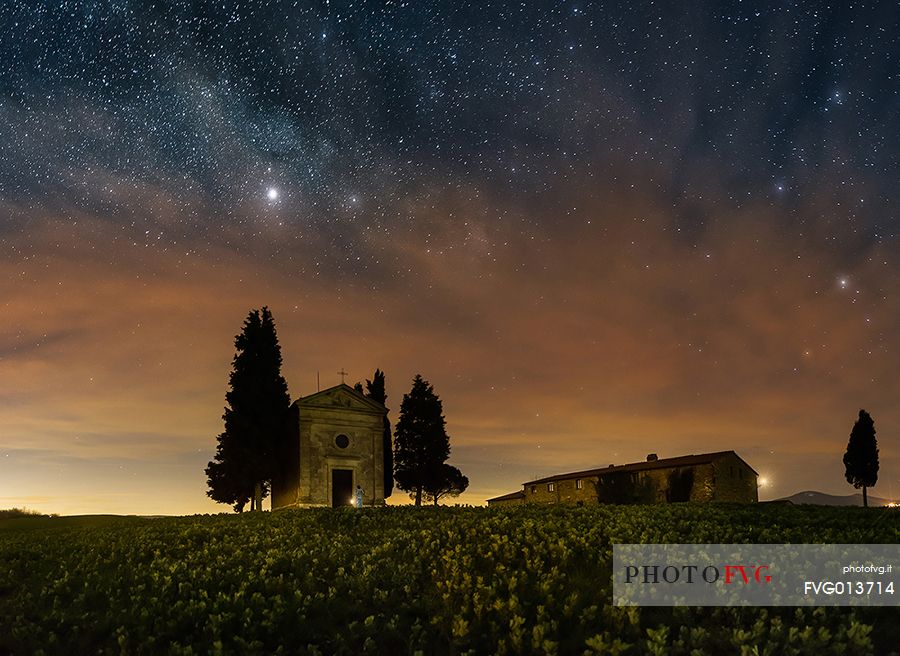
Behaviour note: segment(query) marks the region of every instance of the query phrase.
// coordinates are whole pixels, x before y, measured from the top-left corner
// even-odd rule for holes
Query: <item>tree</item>
[[[445,462],[450,453],[449,438],[446,432],[441,402],[430,384],[417,374],[414,379],[410,393],[404,395],[401,405],[399,418],[396,428],[394,447],[394,476],[398,489],[409,492],[416,505],[420,507],[423,493],[440,465]]]
[[[668,485],[665,491],[666,500],[670,502],[685,502],[689,501],[693,488],[695,476],[694,475],[694,467],[674,468],[668,475]]]
[[[282,358],[272,315],[266,306],[260,311],[252,309],[244,323],[243,330],[235,339],[236,352],[229,381],[230,389],[226,394],[227,405],[223,415],[226,430],[218,436],[216,455],[205,470],[208,477],[208,496],[219,502],[232,504],[239,513],[250,500],[252,510],[262,510],[262,499],[268,494],[270,482],[277,472],[279,457],[287,444],[290,401],[286,382],[280,373]]]
[[[459,469],[446,463],[442,463],[434,472],[430,472],[428,479],[424,487],[424,493],[426,500],[431,500],[436,507],[440,499],[448,496],[456,497],[466,490],[469,484],[468,478],[462,474]]]
[[[214,460],[209,462],[205,471],[207,475],[209,489],[206,494],[216,502],[232,504],[236,512],[242,512],[245,506],[252,496],[254,487],[253,481],[248,478],[248,471],[241,466],[244,459],[244,449],[233,436],[227,431],[220,434],[217,438],[218,442]]]
[[[878,452],[874,422],[870,415],[864,410],[860,410],[858,419],[854,425],[849,438],[847,449],[843,458],[846,480],[856,488],[862,488],[864,505],[867,508],[867,487],[874,487],[877,481],[879,465],[878,458]]]
[[[384,499],[388,498],[392,494],[394,482],[393,473],[393,448],[390,422],[385,415],[383,431],[384,477]],[[367,397],[381,404],[386,406],[385,374],[380,369],[376,369],[371,380],[366,380]]]
[[[596,486],[597,496],[599,503],[620,504],[645,504],[657,502],[658,497],[658,486],[653,478],[638,472],[632,472],[619,470],[603,474],[599,477]]]

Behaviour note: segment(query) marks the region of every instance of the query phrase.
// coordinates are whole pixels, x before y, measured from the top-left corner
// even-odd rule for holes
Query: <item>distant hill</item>
[[[843,496],[831,495],[815,491],[802,491],[791,496],[778,499],[778,501],[789,501],[795,504],[806,504],[836,506],[863,506],[863,498],[861,493],[854,494]],[[886,499],[875,497],[868,495],[868,502],[870,507],[880,507],[888,505],[892,501]]]
[[[110,515],[79,515],[61,516],[28,515],[24,516],[5,517],[0,516],[0,533],[7,530],[85,527],[127,526],[156,521],[136,516]]]

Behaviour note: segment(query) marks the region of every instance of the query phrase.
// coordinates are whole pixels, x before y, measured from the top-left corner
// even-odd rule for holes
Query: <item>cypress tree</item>
[[[400,415],[396,428],[394,448],[394,476],[398,488],[410,493],[417,506],[421,505],[423,492],[440,465],[446,461],[450,453],[449,438],[445,429],[445,419],[442,413],[442,404],[431,385],[417,374],[414,379],[410,393],[404,395],[401,405]]]
[[[268,493],[270,481],[276,473],[279,456],[286,444],[290,401],[286,382],[281,375],[282,358],[272,315],[266,306],[260,311],[254,310],[250,312],[239,335],[235,339],[236,352],[230,376],[230,389],[226,394],[227,405],[224,412],[225,431],[219,435],[215,458],[206,469],[209,487],[208,495],[216,501],[234,504],[236,510],[241,511],[249,499],[252,510],[262,510],[262,500]]]
[[[392,494],[394,482],[393,473],[393,450],[390,420],[385,415],[383,431],[384,477],[383,486],[385,500]],[[372,380],[366,379],[367,397],[386,406],[385,373],[376,368]]]
[[[878,452],[874,422],[870,415],[864,410],[860,410],[858,419],[853,426],[843,460],[845,467],[845,479],[856,488],[862,488],[864,505],[867,508],[867,487],[874,487],[877,481],[879,465],[878,458]]]

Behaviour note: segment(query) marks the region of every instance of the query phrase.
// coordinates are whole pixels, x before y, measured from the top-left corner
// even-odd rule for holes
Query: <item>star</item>
[[[829,450],[825,436],[846,435],[839,412],[818,412],[823,399],[844,399],[847,421],[858,403],[883,408],[885,426],[900,418],[884,380],[900,366],[889,328],[900,321],[900,189],[894,136],[900,123],[885,64],[900,53],[895,36],[864,3],[830,3],[825,24],[814,3],[788,3],[777,13],[720,2],[698,3],[702,21],[672,20],[663,3],[604,2],[488,3],[304,3],[272,20],[272,0],[196,4],[196,10],[164,16],[140,3],[67,3],[66,20],[17,0],[0,3],[0,16],[22,36],[2,48],[0,97],[0,268],[12,280],[13,336],[0,336],[0,373],[16,370],[17,402],[0,404],[0,426],[24,421],[29,407],[80,408],[67,436],[107,421],[81,408],[82,388],[101,401],[153,396],[180,418],[195,412],[188,389],[225,392],[206,362],[226,363],[240,316],[268,301],[278,322],[292,396],[317,390],[309,372],[329,365],[329,353],[356,339],[362,359],[346,368],[384,367],[398,402],[414,366],[446,396],[448,424],[495,426],[489,454],[517,470],[531,465],[546,412],[569,437],[548,462],[548,473],[582,457],[602,464],[621,439],[628,447],[609,460],[638,460],[675,416],[672,457],[715,445],[688,437],[696,426],[738,425],[726,444],[764,469],[764,448],[792,431],[767,422],[774,395],[786,417],[798,409],[809,419],[796,454],[768,458],[771,492],[791,470],[794,484],[838,492],[842,479],[818,474],[798,453]],[[90,331],[72,330],[120,280],[131,326],[97,321],[122,366],[95,372]],[[523,351],[537,375],[524,396],[505,391],[496,373],[518,368]],[[157,298],[172,299],[189,339],[172,341],[169,322],[154,321]],[[165,440],[181,434],[176,423],[151,418],[140,430]],[[196,293],[216,300],[202,309],[225,333],[203,340],[206,319],[190,301]],[[450,430],[468,461],[485,437]],[[478,473],[470,471],[472,500],[502,484]],[[167,344],[164,358],[128,357],[137,344]],[[176,374],[178,361],[193,364],[190,377],[160,391],[158,380]],[[73,495],[35,474],[33,495]],[[165,512],[210,510],[202,493]],[[189,438],[210,459],[213,432],[205,429]],[[899,461],[885,453],[884,473],[900,479]],[[118,424],[103,441],[125,454]],[[395,356],[410,344],[429,345],[408,361]],[[49,441],[36,429],[11,446]],[[53,391],[39,381],[56,356]],[[187,476],[203,487],[202,457]],[[740,66],[718,53],[746,52]],[[770,34],[790,34],[773,53]],[[478,400],[483,391],[499,397],[490,406]],[[80,479],[95,479],[90,460]]]

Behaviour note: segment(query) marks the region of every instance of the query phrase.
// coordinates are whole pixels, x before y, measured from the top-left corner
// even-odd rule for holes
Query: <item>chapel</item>
[[[291,424],[290,439],[282,454],[280,471],[272,482],[272,509],[321,506],[339,507],[351,505],[358,485],[362,490],[363,506],[384,504],[384,478],[385,458],[383,442],[384,419],[388,408],[343,383],[298,399],[291,405]]]

